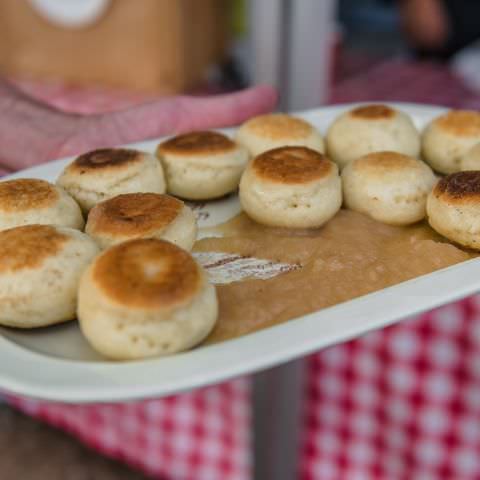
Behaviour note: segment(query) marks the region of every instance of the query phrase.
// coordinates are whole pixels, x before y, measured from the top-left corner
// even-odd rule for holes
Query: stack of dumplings
[[[238,190],[241,207],[251,219],[268,227],[299,229],[321,228],[335,216],[342,206],[389,225],[409,226],[426,218],[438,233],[465,248],[480,249],[480,112],[450,111],[434,119],[420,133],[409,116],[396,108],[381,104],[357,106],[340,114],[328,128],[325,139],[313,124],[287,114],[266,114],[247,121],[237,131],[234,139],[214,131],[189,132],[163,141],[153,154],[131,149],[100,149],[85,153],[65,167],[55,185],[43,180],[26,178],[0,182],[0,325],[19,328],[42,327],[78,318],[81,329],[91,346],[110,359],[124,360],[171,354],[197,346],[214,328],[219,313],[215,288],[190,252],[197,238],[197,223],[194,212],[184,201],[205,201],[221,198]]]

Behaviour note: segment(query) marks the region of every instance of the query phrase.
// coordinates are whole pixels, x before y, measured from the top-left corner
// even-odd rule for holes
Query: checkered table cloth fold
[[[309,358],[299,479],[307,480],[445,480],[480,480],[480,296],[474,296],[367,335],[360,339],[327,349]],[[125,461],[157,477],[172,480],[245,480],[250,478],[250,385],[247,379],[238,380],[170,398],[119,405],[72,406],[15,398],[12,403],[27,413],[67,430],[100,451]],[[332,102],[345,102],[366,100],[409,101],[472,108],[480,106],[480,97],[467,90],[459,80],[441,65],[417,64],[394,60],[378,66],[335,87],[332,93]],[[89,108],[82,106],[83,110],[114,109],[115,98],[97,92]],[[75,95],[68,94],[63,98],[56,89],[56,105],[75,112]],[[43,90],[36,96],[48,97]]]

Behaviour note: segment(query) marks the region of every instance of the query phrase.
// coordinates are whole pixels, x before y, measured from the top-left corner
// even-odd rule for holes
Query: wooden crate
[[[37,78],[63,79],[71,83],[84,84],[98,84],[175,93],[197,85],[204,77],[209,66],[223,59],[228,45],[228,14],[229,2],[225,0],[112,0],[106,10],[93,24],[79,28],[66,28],[48,20],[37,11],[28,0],[0,0],[0,69],[9,73]]]

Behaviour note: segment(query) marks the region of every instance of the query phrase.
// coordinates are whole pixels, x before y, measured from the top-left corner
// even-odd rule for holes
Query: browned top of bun
[[[480,135],[480,113],[475,111],[461,110],[453,110],[435,119],[434,123],[443,130],[458,136],[475,136]]]
[[[436,185],[433,191],[433,194],[438,197],[443,198],[451,202],[458,203],[476,203],[480,202],[480,171],[463,171],[448,175],[440,180]]]
[[[162,143],[158,146],[157,153],[165,153],[187,155],[205,155],[228,152],[236,148],[236,144],[228,137],[218,132],[210,131],[199,131],[197,132],[192,132],[176,136]]]
[[[395,116],[395,110],[390,107],[386,105],[380,104],[372,104],[358,107],[354,109],[350,112],[350,115],[356,118],[360,118],[370,120],[375,120],[386,119],[391,118]]]
[[[143,153],[132,149],[120,149],[107,148],[103,149],[99,149],[88,152],[77,157],[74,162],[68,167],[74,170],[78,170],[80,174],[90,171],[96,171],[106,169],[115,169],[124,167],[129,164],[137,162],[142,159]]]
[[[282,139],[303,138],[309,136],[312,132],[312,126],[307,122],[301,119],[285,114],[278,113],[280,114],[269,114],[258,116],[246,122],[242,128],[244,128],[255,134],[272,139]]]
[[[62,248],[69,237],[52,226],[46,225],[28,225],[0,231],[0,272],[13,271],[28,268],[34,268],[40,266],[44,260],[57,254]]]
[[[153,231],[161,230],[167,226],[174,220],[184,207],[183,202],[171,196],[152,193],[132,193],[119,195],[96,205],[89,213],[87,229],[93,233],[98,234],[104,233],[115,236],[116,235],[130,237],[141,235]]]
[[[47,207],[57,201],[59,197],[58,192],[55,187],[47,181],[36,179],[17,179],[0,182],[0,210],[7,212],[16,212]]]
[[[261,179],[279,183],[292,184],[308,183],[329,175],[334,167],[332,163],[323,155],[313,150],[306,147],[292,147],[282,147],[267,151],[256,157],[251,164],[251,168]]]
[[[202,283],[202,274],[200,269],[189,253],[171,243],[156,239],[136,239],[115,246],[107,250],[97,258],[92,268],[92,276],[95,283],[112,301],[128,307],[144,309],[167,309],[179,306],[191,300],[201,287]]]
[[[406,170],[414,168],[422,168],[423,165],[415,158],[395,152],[389,151],[382,151],[368,154],[355,160],[353,165],[357,169],[380,172],[385,171],[393,171]]]

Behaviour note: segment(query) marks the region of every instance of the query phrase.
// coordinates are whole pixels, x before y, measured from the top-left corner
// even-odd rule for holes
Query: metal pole
[[[286,90],[286,79],[285,74],[287,56],[285,52],[285,44],[289,42],[286,38],[286,30],[288,23],[286,17],[287,0],[248,0],[248,47],[250,63],[250,76],[253,84],[268,84],[274,86],[279,93],[279,109],[284,111],[287,107]]]
[[[253,381],[254,455],[254,480],[295,480],[298,475],[298,456],[300,441],[303,391],[304,387],[304,363],[302,359],[256,374]]]
[[[313,108],[321,105],[327,100],[331,71],[331,60],[333,47],[334,19],[336,8],[336,0],[295,0],[290,2],[290,19],[288,54],[289,60],[286,94],[289,110],[299,110]]]
[[[250,50],[252,61],[252,83],[269,83],[278,88],[280,96],[280,109],[286,111],[316,107],[327,99],[330,72],[333,32],[333,19],[337,0],[249,0]],[[302,359],[256,374],[253,381],[254,480],[292,480],[298,478],[298,459],[304,387],[304,361]]]

